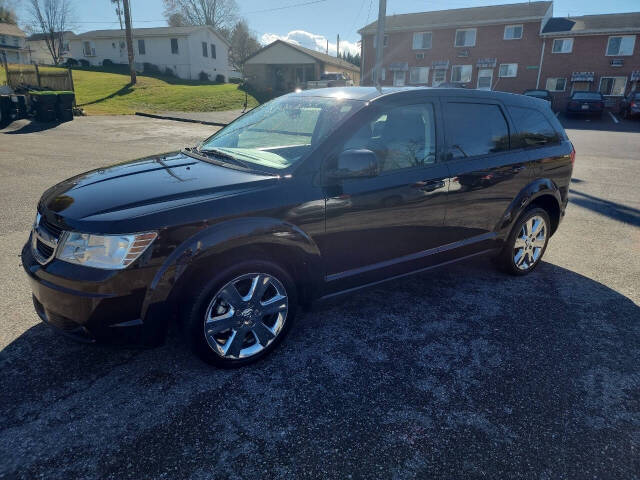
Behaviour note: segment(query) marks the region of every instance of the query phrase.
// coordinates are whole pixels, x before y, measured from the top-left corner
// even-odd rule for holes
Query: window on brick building
[[[627,77],[620,76],[618,77],[600,77],[600,83],[599,90],[602,95],[611,96],[624,96],[626,85]]]
[[[426,84],[428,81],[429,67],[410,67],[409,83],[414,84]]]
[[[504,32],[504,39],[506,40],[521,39],[523,32],[523,25],[506,25]]]
[[[477,29],[474,28],[470,29],[460,29],[456,30],[455,39],[455,47],[471,47],[475,46],[476,42],[476,35]]]
[[[628,36],[613,36],[609,37],[607,47],[606,56],[628,56],[633,55],[634,46],[635,42],[635,35],[630,35]]]
[[[413,50],[428,49],[432,48],[432,32],[415,32],[413,35]]]
[[[546,89],[550,91],[560,92],[565,91],[566,87],[566,78],[548,78],[546,82]]]
[[[573,39],[571,38],[565,38],[563,39],[554,39],[552,49],[552,53],[572,53]]]
[[[499,77],[504,78],[509,78],[516,77],[517,75],[517,70],[518,64],[516,63],[510,63],[506,64],[501,64],[500,66],[499,73]]]
[[[467,83],[471,82],[472,72],[472,65],[455,65],[452,67],[451,78],[451,82],[458,83]]]

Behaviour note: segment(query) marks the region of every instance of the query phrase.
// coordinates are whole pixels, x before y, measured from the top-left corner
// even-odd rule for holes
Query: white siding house
[[[53,65],[53,60],[45,39],[45,34],[38,33],[32,35],[27,38],[27,45],[30,55],[30,63],[41,65]],[[75,38],[75,34],[70,31],[64,31],[63,36],[61,57],[61,64],[69,56],[70,42],[71,39]]]
[[[165,27],[133,29],[133,39],[136,68],[142,72],[145,63],[153,64],[164,72],[168,67],[181,79],[198,79],[201,71],[207,73],[212,81],[219,74],[223,75],[227,81],[231,71],[228,62],[229,43],[210,26],[189,26],[187,27]],[[92,65],[102,65],[104,60],[110,60],[115,63],[128,63],[127,50],[124,31],[116,29],[92,31],[80,34],[70,41],[70,52],[68,57],[78,60],[85,59]]]
[[[0,64],[5,58],[8,64],[22,64],[29,63],[29,53],[25,45],[26,44],[25,40],[26,36],[24,32],[15,25],[6,23],[0,23]]]

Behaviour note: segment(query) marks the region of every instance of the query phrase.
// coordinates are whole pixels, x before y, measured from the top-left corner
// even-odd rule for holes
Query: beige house
[[[335,57],[280,40],[275,41],[264,47],[246,60],[245,65],[245,75],[253,86],[259,90],[266,91],[270,90],[276,93],[283,93],[292,91],[298,88],[304,88],[307,81],[319,80],[322,73],[342,73],[353,80],[354,85],[360,85],[360,72],[359,67]]]
[[[0,63],[6,60],[7,63],[12,64],[22,64],[29,63],[29,53],[25,42],[26,36],[24,32],[15,25],[6,23],[0,23]]]
[[[48,34],[38,33],[32,35],[27,38],[27,45],[30,55],[30,63],[41,65],[53,65],[53,60],[45,39]],[[77,36],[71,31],[65,31],[62,35],[62,40],[61,63],[65,61],[70,51],[70,41]]]

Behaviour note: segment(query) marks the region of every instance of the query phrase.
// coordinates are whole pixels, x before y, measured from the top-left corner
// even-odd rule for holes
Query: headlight
[[[103,269],[124,269],[138,258],[157,237],[157,232],[151,232],[127,235],[99,235],[71,232],[64,232],[57,250],[57,258],[64,261],[85,266]]]

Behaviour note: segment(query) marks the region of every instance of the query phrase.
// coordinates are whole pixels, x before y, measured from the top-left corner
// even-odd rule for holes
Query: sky
[[[330,53],[335,54],[336,36],[340,35],[341,51],[348,50],[355,54],[359,50],[357,43],[360,38],[356,31],[377,18],[379,0],[236,0],[239,7],[239,15],[247,20],[250,28],[262,43],[266,44],[278,38],[295,42],[307,47],[323,51],[328,38]],[[117,16],[109,0],[72,0],[75,21],[73,30],[77,33],[95,29],[118,28]],[[572,16],[640,11],[640,0],[619,0],[604,2],[600,0],[554,0],[554,16]],[[387,0],[387,15],[425,11],[482,6],[519,2],[511,0]],[[166,25],[163,15],[162,0],[130,0],[134,28],[161,26]],[[22,6],[19,12],[21,22],[27,19],[26,8]],[[25,5],[28,0],[18,0],[18,5]]]

